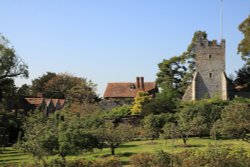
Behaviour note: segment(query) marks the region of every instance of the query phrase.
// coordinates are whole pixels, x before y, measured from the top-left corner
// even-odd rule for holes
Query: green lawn
[[[193,139],[188,140],[188,143],[189,147],[183,147],[182,140],[178,139],[174,140],[154,140],[153,143],[150,141],[134,141],[123,144],[120,148],[116,149],[116,154],[120,157],[124,164],[128,164],[129,156],[130,156],[137,153],[144,152],[148,152],[153,153],[159,150],[162,150],[167,151],[171,153],[175,152],[179,152],[188,149],[205,149],[210,144],[222,144],[235,145],[238,147],[242,147],[249,151],[249,155],[250,153],[250,145],[249,143],[238,140],[217,140],[216,142],[210,139],[191,138]],[[0,164],[3,163],[12,163],[19,162],[17,163],[28,162],[33,162],[32,156],[29,155],[21,152],[10,147],[8,147],[1,153],[0,154]],[[80,158],[91,159],[95,159],[105,157],[110,155],[110,149],[106,148],[102,150],[96,150],[92,153],[84,153],[80,155],[70,156],[67,157],[68,160],[78,159]],[[56,157],[51,156],[47,158],[49,160]]]

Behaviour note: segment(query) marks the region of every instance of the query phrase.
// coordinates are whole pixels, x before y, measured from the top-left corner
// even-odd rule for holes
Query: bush
[[[116,157],[112,156],[110,157],[109,157],[102,159],[94,161],[93,162],[91,166],[92,167],[121,167],[122,165],[120,159]]]
[[[119,106],[114,108],[110,111],[106,113],[105,117],[111,119],[118,119],[126,116],[131,115],[131,106],[127,105],[122,105],[124,106]]]
[[[155,158],[156,158],[154,154],[146,153],[137,153],[139,154],[132,155],[130,158],[130,164],[134,167],[148,167],[153,166],[153,162]]]
[[[153,162],[154,165],[152,166],[163,167],[170,167],[172,163],[172,155],[168,153],[161,150],[162,151],[158,151]]]
[[[202,151],[198,151],[192,152],[188,151],[181,153],[177,155],[177,160],[175,164],[179,164],[176,166],[187,167],[194,167],[192,166],[199,167],[205,167],[203,166],[210,167],[249,167],[250,165],[250,158],[247,154],[246,150],[245,150],[241,148],[235,148],[227,146],[211,146],[206,150]]]

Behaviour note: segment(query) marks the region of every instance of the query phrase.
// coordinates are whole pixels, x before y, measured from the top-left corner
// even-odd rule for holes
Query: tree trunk
[[[186,137],[182,137],[184,145],[185,146],[187,146],[187,138]]]
[[[114,155],[115,155],[115,147],[111,147],[110,150],[111,148],[111,154]]]
[[[61,167],[66,167],[66,159],[64,154],[60,154],[62,161]]]

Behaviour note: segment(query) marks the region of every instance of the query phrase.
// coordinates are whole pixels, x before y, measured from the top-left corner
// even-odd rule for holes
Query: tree
[[[238,45],[238,53],[240,53],[243,60],[246,61],[247,64],[250,65],[250,14],[239,26],[238,28],[242,33],[244,36],[244,37]]]
[[[9,42],[4,36],[0,35],[0,83],[3,79],[10,78],[11,78],[19,76],[27,78],[28,76],[28,66],[24,63],[22,59],[16,55],[14,48],[10,48],[9,46]]]
[[[132,114],[140,114],[142,111],[144,103],[145,104],[151,100],[153,98],[146,92],[142,91],[138,91],[136,97],[135,96],[134,101],[131,111]]]
[[[45,97],[54,98],[66,98],[69,102],[70,103],[82,103],[86,102],[88,103],[98,101],[99,98],[97,96],[95,92],[95,89],[96,85],[84,78],[76,77],[72,75],[64,73],[58,74],[47,72],[47,74],[45,74],[41,77],[38,78],[33,81],[32,82],[32,88],[33,94],[40,92],[41,94],[42,92]]]
[[[51,115],[47,117],[41,112],[37,111],[26,118],[23,128],[24,130],[24,135],[23,139],[18,142],[17,146],[18,148],[33,155],[35,163],[38,164],[42,160],[45,155],[59,155],[62,159],[64,167],[66,164],[66,156],[73,154],[76,154],[82,151],[88,151],[98,147],[99,145],[97,138],[94,136],[86,122],[87,119],[83,118],[78,115],[74,113],[70,113],[67,111],[60,111],[60,113],[55,113],[55,115]]]
[[[234,81],[235,84],[238,85],[242,86],[246,89],[248,90],[250,87],[250,65],[245,64],[242,68],[237,71],[236,72],[237,75],[235,80]]]
[[[132,140],[134,136],[132,127],[128,125],[123,124],[117,125],[119,126],[114,126],[114,124],[110,122],[106,122],[103,127],[98,128],[96,131],[97,138],[98,138],[100,142],[105,144],[106,146],[110,148],[112,156],[113,155],[115,155],[115,149],[119,147],[122,143]]]
[[[148,139],[154,140],[154,139],[159,137],[160,133],[162,128],[166,122],[167,120],[168,122],[170,117],[169,117],[166,115],[160,114],[162,115],[155,115],[151,114],[149,115],[145,117],[144,116],[143,123],[144,131],[145,131],[144,133],[145,137],[150,138]]]
[[[39,93],[43,93],[46,97],[47,95],[45,91],[46,84],[53,78],[56,77],[56,73],[51,72],[47,72],[47,73],[42,75],[42,76],[37,78],[37,79],[32,80],[32,87],[31,85],[32,93],[33,95],[37,95]]]
[[[47,154],[45,150],[45,146],[44,143],[47,142],[46,139],[46,135],[49,134],[48,131],[46,124],[46,119],[44,114],[38,111],[36,111],[28,116],[27,116],[23,124],[23,129],[24,135],[22,141],[20,138],[16,146],[18,148],[25,152],[30,153],[33,157],[36,166],[38,166],[39,162],[44,159],[42,158]]]
[[[127,105],[122,105],[124,106],[120,106],[112,108],[110,112],[109,110],[105,115],[106,118],[113,119],[117,119],[127,116],[131,114],[131,106]]]
[[[32,92],[31,88],[32,87],[26,84],[24,84],[19,88],[17,90],[17,96],[30,96]]]
[[[142,115],[156,114],[167,113],[175,113],[178,105],[179,104],[178,93],[177,91],[169,87],[169,85],[163,84],[162,87],[163,88],[161,92],[157,93],[155,98],[152,99],[148,102],[143,105],[142,111]]]
[[[248,99],[248,102],[245,102],[233,101],[227,106],[226,106],[222,112],[221,116],[221,120],[219,120],[217,124],[218,124],[217,131],[224,137],[230,138],[241,139],[244,141],[250,142],[249,140],[250,126],[250,103]]]
[[[223,102],[217,99],[211,99],[207,100],[202,100],[198,101],[184,102],[180,107],[178,112],[176,113],[177,121],[176,127],[178,131],[179,136],[183,139],[184,145],[188,145],[186,143],[189,138],[189,136],[197,136],[201,137],[204,136],[208,136],[211,129],[215,121],[219,119],[220,117],[220,112],[224,107],[224,105],[228,103],[224,102]]]
[[[54,132],[56,134],[55,138],[57,139],[55,144],[53,144],[52,149],[48,147],[48,150],[53,150],[53,152],[59,155],[62,159],[64,164],[66,164],[66,159],[65,157],[69,155],[73,155],[78,153],[82,151],[90,151],[99,146],[99,143],[97,139],[90,130],[85,127],[82,119],[78,117],[73,117],[66,120],[62,121],[56,126],[55,125],[55,129],[52,133],[52,136]],[[52,125],[54,122],[53,120]]]
[[[192,76],[195,70],[195,64],[194,60],[195,54],[195,47],[198,41],[202,39],[207,39],[207,35],[206,32],[202,31],[196,31],[189,46],[188,45],[187,51],[183,52],[180,56],[176,56],[172,57],[169,59],[165,59],[160,63],[158,64],[159,70],[157,74],[157,80],[156,80],[159,85],[165,84],[169,85],[173,89],[178,90],[180,96],[183,95],[187,87],[191,82],[192,80]]]

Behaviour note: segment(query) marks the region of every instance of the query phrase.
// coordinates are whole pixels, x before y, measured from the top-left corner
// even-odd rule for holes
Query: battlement
[[[210,40],[205,39],[203,40],[198,41],[196,46],[198,47],[196,48],[216,48],[214,47],[219,48],[225,48],[225,42],[227,42],[223,39],[220,43],[216,40],[208,41]]]

